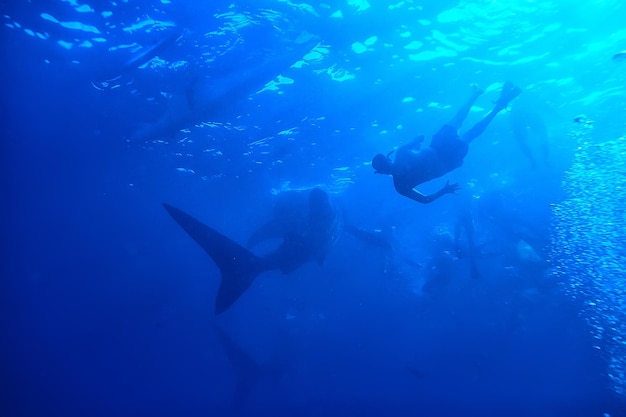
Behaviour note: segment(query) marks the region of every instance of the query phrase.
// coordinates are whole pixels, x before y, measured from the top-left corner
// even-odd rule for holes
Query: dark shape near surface
[[[622,51],[621,51],[613,55],[612,59],[616,62],[621,62],[626,61],[626,50]]]
[[[317,42],[317,38],[309,34],[291,43],[289,47],[273,53],[263,53],[243,62],[236,58],[232,63],[222,62],[210,71],[200,68],[188,71],[187,76],[191,81],[183,91],[172,91],[168,100],[167,110],[160,118],[152,123],[142,126],[131,135],[133,139],[140,140],[171,136],[180,130],[199,122],[228,120],[236,116],[242,100],[255,93],[311,50]],[[131,60],[126,66],[133,65],[155,52],[150,47],[144,53]],[[162,49],[167,45],[159,46],[153,49]]]
[[[221,271],[221,281],[216,300],[215,313],[220,314],[226,310],[247,290],[258,275],[265,271],[280,270],[286,275],[306,263],[315,260],[322,263],[328,250],[337,239],[342,229],[341,213],[331,204],[327,194],[321,188],[309,191],[290,192],[284,193],[283,201],[286,208],[282,207],[275,212],[271,220],[251,236],[251,243],[257,243],[270,238],[277,237],[283,240],[276,249],[264,256],[258,256],[232,240],[179,209],[167,204],[162,204],[172,217],[205,251],[213,260]]]
[[[116,64],[110,64],[98,69],[91,80],[92,86],[99,90],[103,90],[109,86],[109,84],[126,74],[131,73],[157,56],[175,45],[183,36],[183,29],[175,27],[171,29],[158,34],[159,38],[154,40],[154,42],[141,48],[135,52],[128,58]]]
[[[120,72],[125,73],[129,72],[145,64],[159,54],[172,45],[182,37],[182,30],[175,28],[160,39],[148,46],[144,47],[135,53],[124,64]]]

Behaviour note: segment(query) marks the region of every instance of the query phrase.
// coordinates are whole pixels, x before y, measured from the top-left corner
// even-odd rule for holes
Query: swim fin
[[[506,81],[503,85],[501,91],[500,96],[496,103],[496,107],[503,109],[507,108],[510,102],[514,99],[521,94],[522,90],[510,81]]]

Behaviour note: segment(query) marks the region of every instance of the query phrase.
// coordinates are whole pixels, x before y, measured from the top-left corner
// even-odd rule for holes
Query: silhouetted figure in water
[[[413,142],[398,148],[394,162],[389,157],[391,153],[387,155],[379,154],[373,158],[372,163],[375,173],[392,175],[395,189],[399,193],[420,203],[429,203],[448,193],[455,193],[459,188],[459,184],[447,182],[442,189],[430,195],[425,195],[414,189],[419,185],[440,177],[461,166],[468,151],[469,143],[484,132],[487,127],[499,112],[507,108],[508,104],[520,94],[521,90],[510,82],[506,82],[502,88],[500,96],[490,113],[466,132],[459,136],[458,131],[461,127],[476,99],[484,92],[475,86],[470,98],[461,108],[452,120],[443,126],[432,138],[429,147],[421,148],[424,137],[419,135]]]
[[[537,109],[527,102],[521,104],[516,102],[509,114],[511,128],[515,140],[533,168],[537,168],[537,160],[528,142],[529,134],[538,141],[541,148],[542,157],[544,164],[548,165],[548,136],[546,124],[542,115]]]
[[[465,204],[460,207],[455,228],[454,243],[457,257],[460,258],[467,256],[470,266],[470,276],[475,279],[477,279],[481,276],[476,264],[476,258],[479,254],[479,250],[477,249],[474,237],[475,233],[474,220],[469,204]],[[467,244],[467,248],[463,248],[461,244],[461,240],[463,232],[465,233]]]

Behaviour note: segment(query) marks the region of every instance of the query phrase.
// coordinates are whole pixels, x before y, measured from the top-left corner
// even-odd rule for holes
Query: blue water
[[[240,2],[102,1],[59,0],[43,2],[2,2],[2,212],[1,416],[391,415],[414,416],[626,416],[626,298],[623,190],[626,185],[626,58],[625,7],[621,1],[372,1],[358,0],[303,3],[271,0]],[[222,315],[213,314],[221,271],[169,216],[160,203],[174,204],[244,246],[249,236],[270,218],[273,205],[284,192],[314,188],[324,189],[341,211],[345,223],[383,238],[394,249],[378,247],[344,232],[320,262],[308,262],[292,273],[266,272]],[[425,206],[395,193],[390,177],[374,174],[369,162],[375,154],[389,152],[421,134],[432,136],[468,97],[473,83],[485,89],[466,119],[465,130],[491,109],[504,80],[516,82],[524,91],[472,144],[462,167],[418,188],[425,193],[435,192],[449,180],[462,188]],[[536,127],[528,130],[527,155],[513,136],[512,121],[519,116],[545,126],[544,140]],[[478,250],[473,266],[465,229],[455,245],[455,230],[470,220]]]

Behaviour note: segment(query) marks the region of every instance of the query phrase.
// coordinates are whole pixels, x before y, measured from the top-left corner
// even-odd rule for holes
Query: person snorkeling
[[[477,98],[483,94],[483,90],[474,85],[472,94],[469,99],[459,110],[452,120],[442,126],[438,132],[432,137],[430,145],[422,148],[421,145],[424,139],[423,135],[418,136],[415,140],[397,149],[395,158],[392,162],[390,157],[393,152],[386,155],[378,154],[372,159],[372,166],[377,174],[392,175],[395,189],[400,194],[418,202],[426,204],[434,201],[446,194],[454,193],[460,188],[459,184],[447,182],[439,191],[429,195],[423,194],[415,189],[419,185],[440,177],[461,166],[468,151],[469,143],[482,134],[498,113],[507,108],[510,102],[521,93],[521,89],[508,80],[503,84],[500,95],[493,108],[486,116],[461,136],[458,132]]]

